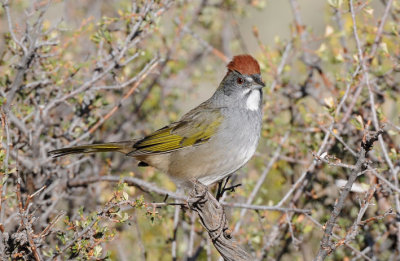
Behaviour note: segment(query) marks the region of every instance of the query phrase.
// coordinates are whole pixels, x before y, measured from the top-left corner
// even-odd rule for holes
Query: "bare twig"
[[[150,63],[145,66],[145,67],[140,74],[139,72],[139,77],[136,81],[136,77],[133,79],[135,79],[135,83],[133,85],[129,90],[113,108],[93,126],[84,134],[69,144],[71,146],[75,145],[76,144],[84,139],[88,137],[92,134],[108,119],[119,109],[124,101],[131,96],[140,85],[143,81],[157,66],[159,62],[158,59],[153,59]],[[127,85],[131,84],[131,82],[130,81]]]
[[[25,231],[31,250],[36,261],[41,261],[42,259],[40,254],[35,243],[34,244],[33,237],[32,238],[33,231],[31,225],[31,224],[28,220],[27,205],[25,206],[26,208],[24,209],[21,195],[21,191],[20,178],[17,170],[18,177],[17,180],[17,193],[16,191],[18,202],[19,211],[21,222],[21,224]]]
[[[357,161],[355,165],[355,169],[350,173],[348,180],[341,193],[339,199],[335,202],[334,208],[328,221],[325,225],[324,235],[321,241],[321,246],[316,257],[315,257],[314,261],[324,260],[331,252],[335,250],[336,246],[331,242],[331,238],[333,229],[336,223],[336,220],[340,214],[344,205],[344,203],[350,191],[352,186],[356,179],[359,173],[363,171],[367,167],[365,166],[366,160],[366,155],[371,148],[370,143],[376,140],[381,133],[379,132],[371,138],[362,144]]]
[[[374,169],[370,167],[368,167],[368,171],[369,169],[373,174],[375,176],[382,181],[393,190],[398,193],[400,193],[400,188],[399,190],[398,186],[393,185],[392,182],[391,182],[385,178],[385,177],[380,174]]]
[[[365,260],[372,261],[372,259],[367,256],[366,253],[362,252],[361,252],[357,249],[352,246],[352,245],[347,242],[345,242],[344,245],[350,249],[359,256],[362,256]],[[310,215],[306,215],[307,218],[313,222],[316,226],[322,230],[324,230],[325,227],[316,220]],[[336,234],[332,232],[332,237],[338,240],[341,238]]]
[[[363,73],[363,77],[367,86],[369,95],[370,104],[372,115],[372,120],[374,127],[376,131],[380,131],[380,127],[379,122],[377,115],[375,104],[374,94],[372,88],[372,84],[370,83],[368,67],[363,55],[361,44],[358,35],[357,30],[356,19],[352,0],[350,0],[349,5],[353,23],[353,32],[358,52],[358,56],[361,66]],[[393,179],[397,188],[399,187],[398,176],[397,178],[398,168],[395,168],[393,163],[389,156],[384,142],[382,136],[378,136],[380,147],[382,151],[384,157],[391,171]],[[386,6],[384,15],[382,19],[375,38],[374,45],[371,51],[370,59],[372,60],[376,51],[377,45],[379,44],[384,25],[391,7],[392,5],[392,0],[389,0]],[[397,251],[400,252],[400,222],[397,222]],[[397,193],[395,196],[396,211],[400,214],[400,198]]]
[[[313,153],[314,158],[319,161],[326,163],[331,166],[335,166],[349,169],[353,169],[357,168],[353,165],[351,165],[339,162],[333,162],[329,160],[329,156],[328,155],[320,156],[316,155]]]
[[[388,0],[383,14],[378,23],[379,23],[378,29],[376,33],[375,37],[369,56],[369,63],[372,63],[373,58],[374,58],[379,45],[381,41],[383,30],[385,24],[391,9],[393,2],[393,0]]]
[[[149,183],[141,179],[133,177],[126,177],[106,176],[98,176],[100,177],[84,178],[79,178],[69,181],[67,185],[72,187],[81,186],[101,181],[118,182],[126,183],[130,185],[136,186],[147,191],[156,193],[162,195],[167,196],[170,198],[181,200],[185,200],[186,198],[185,196],[157,187],[155,184]]]
[[[206,50],[211,52],[225,63],[229,61],[229,59],[227,56],[217,49],[209,44],[208,42],[203,39],[197,34],[188,28],[187,25],[182,25],[181,20],[180,22],[179,18],[175,18],[175,23],[182,26],[182,31],[190,35],[198,41],[199,41],[200,44],[203,45]]]
[[[278,78],[282,72],[286,63],[287,63],[287,59],[292,49],[292,42],[289,42],[286,46],[284,51],[282,55],[281,61],[276,71],[275,78],[270,87],[272,93],[274,91],[276,86],[278,83]]]
[[[175,261],[177,260],[177,238],[178,226],[180,222],[180,208],[176,206],[174,214],[173,227],[173,231],[171,247],[171,251],[172,259]],[[183,190],[179,187],[177,188],[178,192],[180,192]],[[175,203],[179,203],[178,199],[175,199]]]
[[[5,207],[5,197],[7,190],[7,183],[9,167],[10,143],[11,143],[8,123],[6,114],[2,111],[1,112],[1,117],[2,129],[5,134],[6,139],[5,144],[3,143],[1,144],[3,148],[5,151],[5,155],[3,161],[3,171],[0,176],[0,224],[1,228],[0,233],[0,252],[4,254],[4,246],[5,248],[3,241],[4,225]],[[3,254],[0,254],[0,258],[1,256]]]
[[[302,213],[310,213],[310,210],[308,209],[288,208],[281,207],[277,206],[271,206],[253,205],[241,203],[234,203],[224,202],[223,200],[222,205],[228,207],[241,208],[251,210],[271,211],[287,212]]]
[[[188,242],[187,255],[189,260],[194,258],[194,246],[196,234],[195,228],[196,214],[197,213],[193,212],[192,213],[190,217],[190,222],[191,220],[190,226],[189,243]]]

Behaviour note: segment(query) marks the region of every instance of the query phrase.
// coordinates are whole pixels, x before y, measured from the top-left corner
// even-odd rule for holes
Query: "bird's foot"
[[[218,201],[223,197],[224,193],[229,192],[234,192],[237,187],[241,186],[241,183],[226,187],[229,181],[231,176],[229,176],[225,179],[222,179],[222,180],[218,182],[218,187],[216,195],[217,202]]]

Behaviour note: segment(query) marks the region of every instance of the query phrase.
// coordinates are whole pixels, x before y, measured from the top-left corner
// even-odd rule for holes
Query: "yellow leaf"
[[[122,192],[124,200],[128,200],[129,198],[129,196],[127,192],[124,191]]]
[[[359,61],[358,57],[355,53],[353,56],[353,58],[357,63]]]
[[[385,54],[389,54],[388,47],[387,49],[387,44],[385,42],[381,42],[380,45],[380,47]]]
[[[333,34],[334,30],[332,26],[328,25],[327,25],[325,29],[325,37],[327,37]]]
[[[340,8],[341,4],[342,6],[343,0],[328,0],[328,3],[332,6],[336,8]]]
[[[322,53],[327,49],[325,44],[323,43],[322,43],[316,52],[320,54]]]
[[[364,125],[363,120],[361,115],[357,115],[356,117],[357,121],[361,124],[362,129],[364,129]]]
[[[58,37],[58,32],[57,31],[53,31],[52,33],[51,31],[50,38],[54,38],[53,39]]]
[[[375,10],[369,7],[365,7],[363,10],[368,14],[372,16],[374,11]]]
[[[328,97],[324,98],[324,101],[326,105],[330,108],[332,108],[334,106],[334,102],[333,97],[329,96],[331,97]]]
[[[50,28],[51,24],[51,22],[50,21],[46,19],[46,20],[43,21],[42,27],[44,31],[48,30]]]
[[[335,58],[337,61],[342,62],[344,61],[344,58],[341,53],[340,53],[336,55]]]

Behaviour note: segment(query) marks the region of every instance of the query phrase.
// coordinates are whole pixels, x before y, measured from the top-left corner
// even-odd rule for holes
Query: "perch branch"
[[[237,242],[234,241],[228,228],[227,221],[223,206],[208,192],[208,188],[204,185],[197,181],[196,181],[188,199],[190,208],[194,211],[198,213],[201,223],[208,233],[211,240],[217,250],[226,261],[233,260],[237,261],[246,260],[253,260],[253,257],[240,247]]]

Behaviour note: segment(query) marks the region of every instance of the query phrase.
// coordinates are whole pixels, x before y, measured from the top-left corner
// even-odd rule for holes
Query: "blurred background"
[[[349,176],[356,169],[361,143],[383,127],[381,141],[375,143],[364,169],[353,186],[333,229],[332,250],[327,260],[398,260],[400,249],[398,169],[400,165],[399,150],[399,57],[400,1],[352,1],[353,13],[347,0],[251,0],[247,1],[211,0],[194,1],[64,0],[45,1],[1,0],[0,15],[0,54],[1,152],[2,170],[0,226],[0,253],[7,258],[24,260],[219,260],[219,255],[194,214],[189,210],[170,205],[158,207],[166,197],[156,189],[175,191],[175,185],[163,174],[152,168],[139,168],[133,159],[113,153],[49,158],[46,152],[62,147],[95,142],[125,140],[140,137],[179,119],[183,114],[211,96],[226,73],[226,64],[235,55],[250,52],[260,63],[265,84],[262,138],[256,154],[229,182],[242,185],[224,197],[226,203],[245,203],[249,205],[285,207],[286,211],[256,210],[225,207],[233,237],[257,260],[311,260],[317,255],[327,222]],[[134,178],[145,181],[145,187],[138,184]],[[296,213],[293,208],[310,211]],[[357,24],[354,33],[352,14]]]

